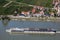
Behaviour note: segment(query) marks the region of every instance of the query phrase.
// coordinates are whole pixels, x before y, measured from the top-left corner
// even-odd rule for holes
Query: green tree
[[[0,0],[0,4],[5,2],[5,0]]]
[[[33,7],[27,6],[22,6],[24,7],[20,7],[20,11],[31,11]]]
[[[29,4],[35,5],[39,5],[47,7],[52,7],[52,1],[54,0],[16,0],[16,1]]]

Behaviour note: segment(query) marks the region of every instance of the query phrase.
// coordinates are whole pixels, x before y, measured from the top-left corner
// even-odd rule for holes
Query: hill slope
[[[52,1],[54,0],[15,0],[18,2],[27,3],[28,4],[39,5],[47,7],[52,7]]]

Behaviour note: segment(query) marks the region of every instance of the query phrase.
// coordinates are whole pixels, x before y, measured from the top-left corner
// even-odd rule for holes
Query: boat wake
[[[56,31],[57,34],[60,34],[60,31]]]

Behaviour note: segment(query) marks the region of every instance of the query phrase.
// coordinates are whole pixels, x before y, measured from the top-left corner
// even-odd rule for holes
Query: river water
[[[39,34],[34,35],[34,34],[31,35],[27,34],[25,35],[21,34],[23,35],[17,34],[18,35],[14,34],[10,34],[5,31],[6,29],[16,27],[23,28],[27,27],[31,27],[35,28],[33,27],[44,28],[52,28],[60,30],[60,22],[40,22],[28,21],[18,21],[20,20],[16,21],[12,20],[8,22],[3,22],[1,19],[0,22],[0,40],[60,40],[60,34],[49,35],[47,34],[41,34],[37,35]]]

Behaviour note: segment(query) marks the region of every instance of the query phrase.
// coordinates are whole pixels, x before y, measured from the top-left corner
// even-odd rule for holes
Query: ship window
[[[39,31],[49,31],[46,29],[39,29]]]

